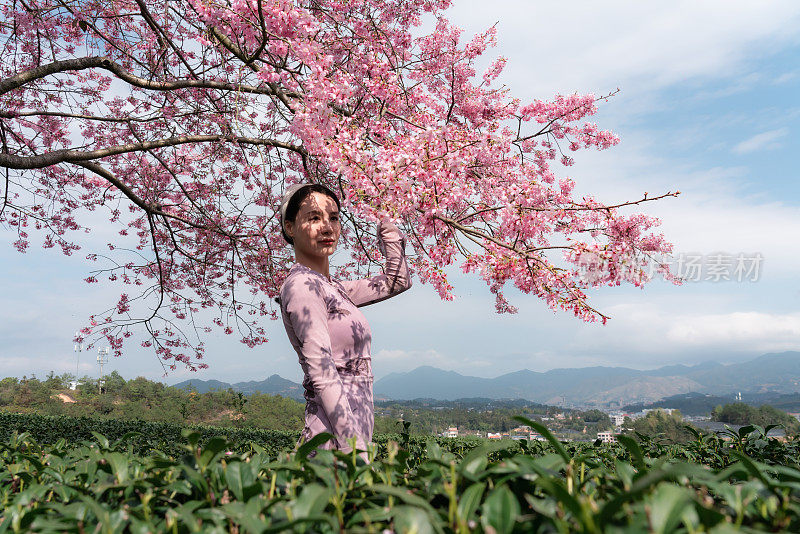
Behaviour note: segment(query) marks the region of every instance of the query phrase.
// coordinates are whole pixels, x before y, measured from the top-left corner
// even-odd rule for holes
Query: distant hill
[[[425,398],[444,400],[453,400],[466,397],[478,397],[499,398],[495,395],[488,395],[483,392],[491,389],[492,379],[465,376],[453,371],[447,371],[429,366],[422,366],[406,373],[392,373],[375,382],[373,388],[376,397],[400,400],[407,400]],[[506,398],[513,398],[513,395],[507,395]]]
[[[635,401],[654,401],[668,395],[691,391],[700,385],[684,377],[671,377],[649,376],[640,371],[618,367],[594,367],[578,369],[557,369],[543,373],[525,370],[510,373],[491,379],[464,376],[453,371],[445,371],[429,366],[423,366],[406,373],[393,373],[377,381],[374,386],[376,397],[397,399],[433,398],[445,400],[452,400],[469,396],[497,399],[524,399],[543,404],[561,404],[563,395],[568,404],[602,405]]]
[[[722,396],[697,393],[690,393],[686,394],[670,396],[659,401],[647,404],[643,403],[634,404],[625,406],[622,410],[627,413],[634,413],[644,409],[663,408],[676,408],[684,415],[707,415],[717,406],[737,402],[733,395]],[[748,392],[743,394],[741,402],[754,406],[769,405],[783,411],[795,413],[800,412],[800,393],[786,394],[771,392]]]
[[[558,404],[565,400],[567,404],[602,407],[621,407],[635,403],[648,404],[670,397],[694,392],[713,395],[728,396],[735,392],[774,392],[780,394],[800,393],[800,352],[787,352],[778,354],[767,354],[748,362],[725,365],[715,362],[706,362],[693,366],[675,365],[644,371],[620,367],[593,367],[573,369],[557,369],[542,373],[528,370],[515,371],[492,379],[465,376],[453,371],[446,371],[429,366],[420,367],[406,373],[392,373],[375,382],[374,388],[376,397],[398,399],[432,398],[446,400],[468,397],[484,397],[492,399],[509,399],[520,398],[544,404]]]
[[[736,392],[746,393],[745,399],[765,395],[769,403],[787,411],[800,411],[800,352],[786,352],[777,354],[766,354],[748,362],[724,365],[716,362],[704,362],[693,366],[673,365],[645,371],[621,367],[596,367],[555,369],[547,372],[520,370],[491,379],[470,376],[425,365],[404,373],[392,373],[374,382],[375,401],[424,399],[453,401],[466,398],[503,399],[522,399],[540,404],[606,408],[623,408],[631,405],[650,406],[659,401],[682,402],[685,408],[673,405],[688,415],[695,413],[708,413],[707,406],[728,403]],[[228,388],[248,394],[254,393],[275,394],[302,400],[304,391],[301,385],[273,374],[265,380],[231,384],[214,380],[188,380],[175,385],[180,388],[194,387],[199,392]],[[689,395],[698,393],[702,398]]]
[[[699,367],[683,375],[702,384],[709,393],[726,393],[738,391],[791,393],[800,392],[800,352],[793,351],[781,353],[766,354],[747,362],[709,368]]]
[[[218,390],[223,391],[232,387],[232,385],[228,383],[215,380],[209,380],[191,379],[171,386],[180,389],[193,389],[200,393],[206,393],[212,390]]]
[[[421,398],[410,400],[375,400],[375,407],[381,407],[401,405],[413,409],[444,409],[481,410],[503,408],[509,409],[528,408],[536,409],[544,411],[558,407],[549,406],[522,399],[492,399],[480,397],[478,398],[461,398],[449,401],[427,398]]]
[[[247,394],[253,394],[259,392],[263,394],[276,395],[303,400],[303,389],[301,385],[283,378],[276,374],[274,374],[267,379],[260,381],[254,381],[240,382],[232,384],[215,380],[206,380],[192,379],[181,382],[171,387],[182,389],[188,389],[193,387],[199,393],[203,393],[213,390],[225,390],[230,389]]]

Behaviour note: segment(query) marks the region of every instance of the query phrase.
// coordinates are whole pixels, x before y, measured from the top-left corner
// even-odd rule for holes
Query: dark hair
[[[287,235],[284,225],[285,221],[294,222],[301,206],[302,202],[314,192],[323,194],[331,198],[336,203],[337,209],[341,208],[339,199],[333,191],[327,187],[318,183],[306,185],[299,189],[293,194],[288,203],[283,220],[281,220],[281,232],[284,238],[288,243],[293,245],[293,239]]]

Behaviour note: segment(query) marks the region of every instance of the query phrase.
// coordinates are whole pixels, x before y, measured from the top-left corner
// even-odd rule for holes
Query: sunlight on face
[[[318,192],[312,192],[301,204],[298,213],[294,222],[286,221],[286,231],[294,241],[294,249],[298,259],[305,258],[317,260],[329,257],[335,250],[340,236],[341,228],[339,218],[339,212],[335,201],[328,196]]]

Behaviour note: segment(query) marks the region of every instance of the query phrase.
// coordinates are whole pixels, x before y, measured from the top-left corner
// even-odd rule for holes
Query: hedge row
[[[319,435],[293,453],[273,457],[257,445],[241,455],[227,452],[239,445],[214,437],[201,446],[199,434],[186,430],[179,445],[184,453],[173,458],[158,452],[141,457],[129,453],[126,439],[111,443],[99,434],[85,443],[71,444],[62,439],[51,445],[40,445],[27,434],[11,436],[6,443],[0,442],[0,533],[67,532],[149,533],[153,532],[225,534],[231,532],[260,534],[273,533],[365,534],[382,532],[427,534],[628,533],[681,533],[800,532],[800,471],[792,457],[796,447],[766,437],[768,430],[749,426],[727,441],[712,435],[670,449],[670,454],[709,459],[710,463],[665,458],[660,444],[619,436],[620,445],[572,443],[567,448],[538,423],[521,419],[546,437],[550,453],[513,452],[527,444],[486,442],[461,458],[442,450],[432,438],[411,469],[409,452],[389,443],[385,459],[376,458],[371,450],[369,465],[358,455],[326,450],[309,459],[310,451],[331,435]],[[777,456],[789,464],[770,464]]]
[[[128,433],[140,433],[125,440],[129,450],[135,454],[142,455],[150,454],[154,449],[173,456],[183,454],[184,450],[180,445],[183,429],[188,428],[199,434],[201,444],[216,436],[225,436],[229,442],[237,446],[237,452],[243,452],[251,442],[262,446],[273,456],[280,452],[292,450],[299,437],[299,432],[277,431],[247,428],[221,427],[198,425],[178,425],[169,423],[134,420],[100,419],[88,417],[50,416],[31,414],[19,414],[0,411],[0,441],[6,441],[15,433],[28,432],[35,441],[45,444],[52,444],[63,438],[69,443],[78,443],[85,440],[94,440],[93,431],[103,435],[112,442],[122,439]]]
[[[101,434],[111,442],[119,441],[132,432],[140,435],[125,437],[126,449],[136,455],[147,455],[156,449],[170,456],[178,456],[185,452],[181,445],[183,429],[189,429],[199,435],[199,444],[204,444],[211,438],[222,436],[234,446],[234,452],[241,453],[252,450],[251,443],[257,444],[273,457],[280,453],[293,450],[299,438],[300,432],[281,431],[247,428],[223,427],[200,425],[180,425],[169,423],[132,420],[102,419],[86,417],[54,416],[0,412],[0,442],[6,441],[16,433],[28,432],[37,443],[52,444],[63,438],[69,443],[79,443],[85,440],[95,440],[93,432]],[[390,440],[399,442],[416,457],[415,452],[422,453],[431,437],[411,436],[400,434],[375,435],[373,440],[378,446],[378,455],[382,457]],[[461,457],[484,441],[477,438],[439,438],[432,438],[446,451]]]

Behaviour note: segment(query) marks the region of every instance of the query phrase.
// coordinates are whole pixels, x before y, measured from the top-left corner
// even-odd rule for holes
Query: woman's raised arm
[[[392,223],[387,218],[378,223],[378,234],[379,244],[385,257],[384,273],[364,279],[341,282],[353,303],[360,307],[379,302],[396,295],[410,288],[412,284],[407,265],[405,253],[406,239],[402,232]]]

